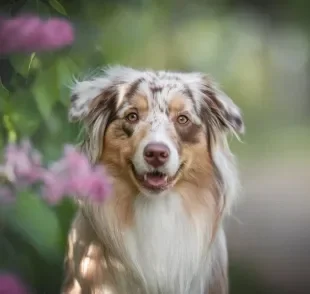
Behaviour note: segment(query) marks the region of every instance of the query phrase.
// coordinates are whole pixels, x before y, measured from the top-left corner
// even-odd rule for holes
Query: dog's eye
[[[177,121],[179,124],[183,124],[183,125],[189,122],[189,118],[185,115],[180,115],[179,117],[178,115]]]
[[[132,123],[133,123],[137,122],[139,118],[137,113],[133,112],[129,113],[126,117],[126,120]]]

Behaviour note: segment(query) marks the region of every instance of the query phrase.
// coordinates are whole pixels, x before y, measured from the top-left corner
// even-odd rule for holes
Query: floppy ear
[[[126,90],[127,85],[138,78],[140,74],[139,72],[127,67],[117,66],[107,67],[100,71],[102,75],[98,77],[91,78],[87,80],[75,83],[74,87],[72,87],[71,98],[71,104],[69,110],[69,119],[71,122],[84,120],[91,117],[98,112],[102,113],[115,110],[123,95]]]
[[[72,88],[68,117],[70,122],[84,121],[84,120],[89,118],[97,112],[104,114],[104,112],[110,113],[116,103],[117,90],[117,86],[111,82],[108,78],[97,78],[95,79],[79,82]]]
[[[224,92],[220,90],[218,86],[209,78],[205,76],[202,89],[204,104],[205,110],[211,113],[212,119],[211,123],[216,123],[221,129],[233,132],[239,134],[243,134],[245,130],[244,124],[241,112],[238,106],[233,102],[231,98],[227,96]]]
[[[103,146],[103,138],[109,124],[115,116],[117,106],[118,94],[118,83],[117,83],[111,79],[105,77],[103,78],[96,78],[91,80],[79,82],[73,87],[71,95],[71,101],[68,115],[69,121],[73,122],[82,121],[85,132],[85,137],[82,143],[81,148],[88,156],[91,162],[95,163],[99,158],[102,152]]]

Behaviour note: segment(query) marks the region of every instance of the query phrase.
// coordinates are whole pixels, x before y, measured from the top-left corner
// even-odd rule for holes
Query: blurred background
[[[310,194],[310,101],[309,97],[310,53],[310,2],[299,0],[276,1],[270,0],[113,0],[1,0],[0,15],[14,16],[24,13],[34,13],[44,17],[56,16],[66,18],[75,25],[76,39],[73,45],[64,49],[47,53],[14,54],[0,57],[0,151],[7,143],[28,136],[48,160],[56,159],[62,151],[63,143],[77,143],[78,126],[67,123],[68,89],[73,77],[84,76],[107,64],[120,64],[135,67],[172,70],[199,71],[211,74],[243,110],[246,126],[246,133],[241,144],[236,139],[231,142],[233,150],[238,157],[243,187],[243,192],[231,218],[226,223],[230,256],[231,294],[282,293],[310,294]],[[71,203],[65,202],[51,211],[35,201],[27,201],[18,206],[9,226],[0,220],[0,270],[17,273],[35,294],[58,294],[62,276],[62,258],[66,242],[65,238],[74,209]]]

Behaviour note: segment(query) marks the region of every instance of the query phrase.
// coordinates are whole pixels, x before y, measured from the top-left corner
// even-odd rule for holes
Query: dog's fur
[[[101,205],[88,201],[81,202],[69,236],[69,246],[65,264],[65,281],[61,293],[164,294],[226,294],[228,290],[226,241],[222,226],[223,217],[228,213],[238,190],[238,177],[233,157],[227,143],[227,136],[231,133],[237,135],[243,131],[243,121],[238,107],[222,92],[208,76],[200,73],[179,73],[160,71],[142,71],[124,67],[112,67],[102,71],[101,75],[76,83],[73,88],[69,115],[70,121],[82,121],[85,128],[85,139],[81,148],[93,163],[103,163],[110,175],[114,194]],[[137,175],[155,170],[143,160],[143,149],[149,142],[162,142],[170,149],[170,157],[166,164],[158,169],[170,178],[170,186],[160,191],[147,190],[139,181]],[[125,119],[132,110],[139,115],[139,120],[134,123]],[[178,122],[178,117],[184,113],[190,120],[183,125]]]

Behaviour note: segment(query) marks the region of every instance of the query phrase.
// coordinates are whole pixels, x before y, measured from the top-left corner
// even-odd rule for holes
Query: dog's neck
[[[138,198],[135,204],[135,225],[125,233],[125,242],[129,254],[140,276],[144,279],[147,286],[154,293],[178,293],[182,294],[189,293],[201,293],[206,281],[207,267],[207,246],[209,238],[208,231],[207,222],[203,222],[203,218],[190,216],[183,207],[180,196],[173,193],[154,199],[146,199],[142,197]]]
[[[208,253],[212,229],[212,220],[205,210],[197,211],[192,215],[186,208],[182,197],[175,191],[171,191],[165,195],[161,195],[150,198],[143,195],[138,195],[133,202],[133,206],[122,210],[123,214],[126,210],[132,210],[125,212],[133,218],[125,227],[123,223],[124,218],[115,213],[115,209],[118,210],[117,199],[113,199],[98,212],[94,213],[97,218],[93,220],[94,224],[98,223],[99,233],[104,243],[109,249],[114,257],[117,257],[127,270],[137,277],[142,288],[142,293],[152,294],[167,293],[192,294],[202,294],[210,271],[210,262]],[[120,293],[138,293],[131,289],[132,284],[125,275],[117,275],[122,279]]]

